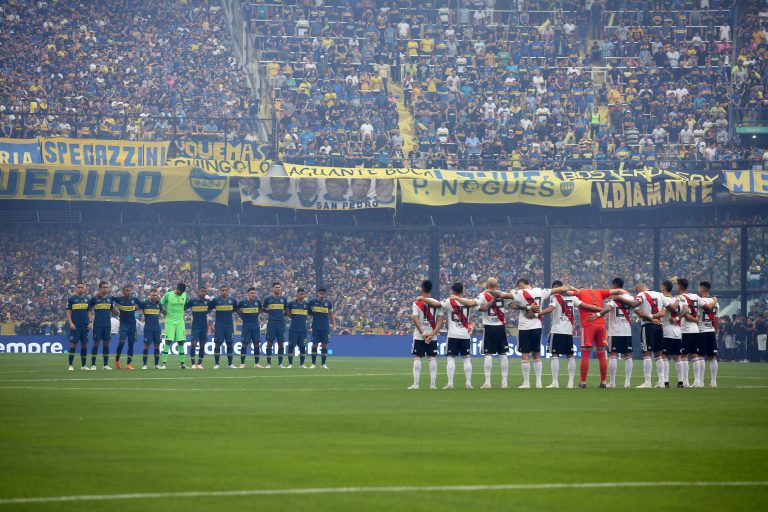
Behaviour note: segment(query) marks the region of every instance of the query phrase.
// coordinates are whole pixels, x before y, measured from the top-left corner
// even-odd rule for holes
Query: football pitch
[[[721,363],[717,389],[597,389],[597,361],[593,361],[588,389],[520,390],[520,361],[510,361],[510,390],[499,389],[498,361],[494,361],[494,389],[429,391],[427,364],[422,371],[422,390],[406,391],[412,380],[410,358],[329,358],[330,370],[273,369],[66,372],[65,356],[0,355],[0,479],[0,510],[124,511],[259,510],[375,510],[460,511],[487,510],[684,510],[768,510],[768,365]],[[475,388],[482,384],[482,359],[473,359]],[[438,386],[445,385],[445,359],[439,359]],[[642,365],[635,365],[633,385],[641,384]],[[456,383],[464,384],[459,362]],[[544,385],[551,380],[545,361]],[[618,380],[623,382],[623,365],[619,364]]]

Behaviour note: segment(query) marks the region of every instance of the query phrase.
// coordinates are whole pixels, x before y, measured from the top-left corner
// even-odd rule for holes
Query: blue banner
[[[330,355],[360,357],[409,357],[411,353],[412,340],[411,336],[361,335],[332,335],[328,349]],[[54,336],[0,336],[0,354],[9,353],[44,354],[63,354],[68,352],[69,344],[65,335]],[[481,356],[481,339],[473,337],[471,345],[471,355]],[[520,357],[515,336],[510,336],[510,357]],[[438,355],[445,356],[446,351],[446,340],[442,336],[438,341]],[[214,353],[214,343],[212,338],[205,344],[205,353],[209,355]],[[239,356],[242,348],[239,336],[235,336],[234,353]],[[118,342],[117,336],[113,336],[110,345],[110,354],[115,354]],[[579,340],[574,338],[574,350],[578,357]],[[139,335],[135,348],[142,347],[143,337]],[[260,345],[262,354],[266,354],[266,344],[263,340]],[[174,343],[171,348],[172,354],[178,354],[178,346]],[[307,344],[308,353],[314,348],[310,338]],[[541,350],[545,354],[547,340],[543,340]],[[189,341],[184,352],[189,353]],[[89,347],[93,344],[89,341]]]
[[[0,164],[14,164],[37,163],[42,163],[42,158],[40,148],[40,142],[36,139],[20,139],[0,138]]]

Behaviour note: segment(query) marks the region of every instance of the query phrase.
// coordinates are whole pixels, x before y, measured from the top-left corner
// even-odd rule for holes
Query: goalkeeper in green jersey
[[[184,318],[185,307],[187,300],[186,285],[183,283],[178,283],[176,289],[165,294],[159,303],[165,308],[165,343],[162,356],[162,364],[161,368],[165,370],[170,346],[174,342],[178,342],[178,348],[180,359],[180,369],[186,369],[185,362],[185,350],[184,346],[186,341],[185,325]]]

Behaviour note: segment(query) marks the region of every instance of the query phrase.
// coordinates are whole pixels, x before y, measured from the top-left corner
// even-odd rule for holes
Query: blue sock
[[[115,356],[116,361],[119,361],[121,355],[124,347],[125,343],[126,342],[122,341],[120,342],[119,342],[116,353],[116,358]]]
[[[148,348],[144,348],[142,354],[143,364],[146,365],[148,361],[148,355],[149,351]]]

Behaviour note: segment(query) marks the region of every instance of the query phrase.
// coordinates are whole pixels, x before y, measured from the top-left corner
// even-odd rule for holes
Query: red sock
[[[586,382],[589,369],[590,359],[591,352],[589,348],[582,348],[581,359],[580,364],[581,384]]]
[[[606,383],[607,365],[606,350],[597,350],[597,357],[599,361],[599,365],[601,378],[601,383]]]

